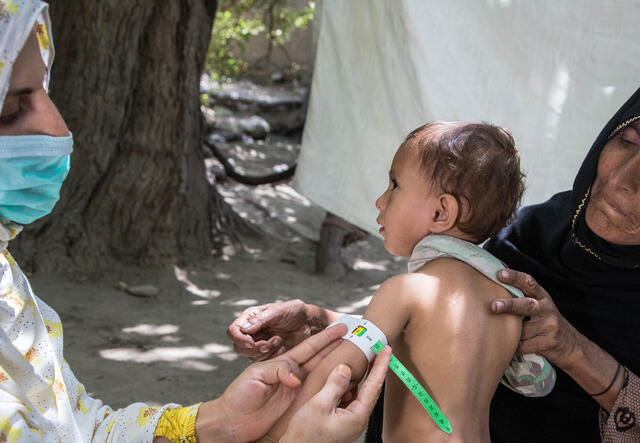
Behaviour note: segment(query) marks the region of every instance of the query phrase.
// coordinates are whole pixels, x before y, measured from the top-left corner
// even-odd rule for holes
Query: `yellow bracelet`
[[[192,406],[167,409],[164,411],[159,420],[154,433],[154,438],[159,437],[163,437],[175,443],[197,443],[195,431],[195,422],[201,402]]]

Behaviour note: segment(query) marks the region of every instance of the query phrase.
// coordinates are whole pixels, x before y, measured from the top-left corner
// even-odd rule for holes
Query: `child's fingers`
[[[237,323],[232,323],[227,330],[227,335],[229,339],[233,341],[235,346],[242,347],[251,347],[254,342],[253,338],[249,335],[242,332],[240,327]]]

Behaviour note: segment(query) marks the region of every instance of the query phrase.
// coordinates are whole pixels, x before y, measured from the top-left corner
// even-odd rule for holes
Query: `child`
[[[386,250],[394,254],[411,258],[409,265],[410,273],[395,276],[382,283],[363,316],[384,331],[395,355],[419,381],[449,420],[453,431],[449,436],[440,430],[421,405],[394,373],[387,375],[384,402],[383,438],[385,442],[464,441],[490,442],[488,421],[491,398],[501,379],[513,389],[530,396],[545,395],[554,386],[555,374],[543,357],[514,358],[521,334],[521,319],[513,316],[494,316],[488,311],[492,300],[512,295],[523,296],[517,290],[497,283],[496,275],[501,266],[500,262],[476,245],[499,231],[514,214],[523,193],[522,175],[519,169],[519,160],[512,136],[504,129],[484,123],[452,122],[436,122],[422,126],[411,132],[396,152],[389,174],[389,187],[375,202],[380,214],[377,219]],[[362,378],[367,368],[367,359],[355,345],[345,340],[309,376],[290,409],[268,434],[276,440],[281,437],[292,414],[322,387],[327,373],[340,362],[348,362],[355,383]]]

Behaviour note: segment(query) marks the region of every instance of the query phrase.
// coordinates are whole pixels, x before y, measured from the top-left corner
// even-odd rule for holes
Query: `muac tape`
[[[338,324],[345,324],[349,330],[342,338],[348,340],[357,346],[365,355],[370,363],[375,357],[385,346],[388,342],[384,333],[370,321],[347,315],[343,315],[328,327]],[[390,368],[396,374],[409,390],[419,401],[440,429],[448,434],[451,434],[452,429],[449,421],[426,391],[415,378],[399,360],[392,354],[390,360]]]

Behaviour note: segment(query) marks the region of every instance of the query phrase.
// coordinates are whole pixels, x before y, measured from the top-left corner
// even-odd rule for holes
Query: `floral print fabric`
[[[618,395],[618,397],[610,413],[601,408],[600,411],[600,430],[601,438],[603,443],[631,443],[640,441],[640,427],[638,424],[640,409],[640,378],[631,372],[626,368],[624,368],[623,377],[623,385]]]
[[[11,76],[13,64],[33,29],[36,30],[41,53],[46,69],[43,81],[45,90],[48,88],[49,74],[54,55],[54,50],[50,35],[51,27],[48,12],[48,5],[42,1],[26,0],[0,0],[0,108],[1,108],[7,93]]]
[[[145,404],[137,403],[116,411],[89,396],[84,387],[75,377],[71,369],[63,357],[63,327],[56,312],[34,295],[26,278],[6,248],[0,254],[0,441],[86,442],[118,441],[151,442],[158,420],[165,408],[179,406],[171,404],[160,407],[151,407]],[[0,225],[0,230],[7,229]]]
[[[408,264],[408,272],[415,272],[426,263],[433,260],[446,257],[457,259],[470,265],[491,280],[507,289],[513,297],[524,297],[523,293],[515,287],[501,283],[497,278],[498,271],[505,268],[503,263],[484,249],[472,243],[451,236],[431,234],[424,238],[415,246]],[[531,397],[539,397],[544,396],[551,392],[555,384],[556,376],[555,370],[545,358],[536,354],[527,354],[520,356],[515,354],[502,378],[501,383],[518,393]]]

